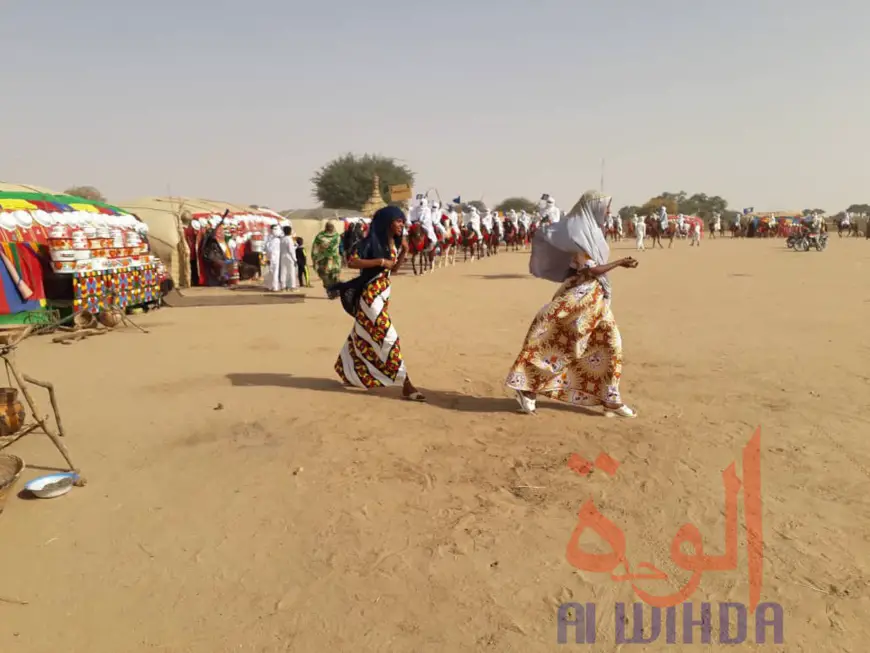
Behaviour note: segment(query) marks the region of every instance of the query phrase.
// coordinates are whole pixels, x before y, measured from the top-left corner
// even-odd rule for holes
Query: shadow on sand
[[[337,380],[324,378],[301,377],[288,374],[268,373],[231,373],[226,376],[234,387],[279,387],[344,394],[365,392],[359,389],[346,387]],[[493,413],[518,412],[518,406],[514,399],[506,397],[477,397],[454,392],[438,391],[419,387],[420,391],[426,396],[428,404],[442,409],[460,412]],[[603,417],[603,412],[583,407],[569,405],[553,401],[540,404],[542,408],[585,414],[590,416]],[[367,392],[370,396],[399,401],[403,400],[397,389],[378,388]]]

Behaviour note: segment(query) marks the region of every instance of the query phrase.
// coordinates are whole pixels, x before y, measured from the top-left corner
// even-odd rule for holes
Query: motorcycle
[[[808,235],[800,236],[793,246],[795,251],[808,251],[812,247],[821,252],[826,249],[828,238],[827,234],[822,233],[813,239]]]

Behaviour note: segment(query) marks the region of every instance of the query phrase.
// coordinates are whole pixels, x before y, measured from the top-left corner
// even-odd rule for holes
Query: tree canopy
[[[690,196],[684,191],[677,192],[664,192],[655,197],[649,199],[639,210],[639,214],[647,214],[656,213],[663,205],[670,215],[679,214],[692,215],[707,219],[717,212],[723,215],[733,214],[733,211],[728,211],[728,202],[718,195],[710,196],[704,193],[696,193]],[[634,209],[636,207],[626,207]]]
[[[537,204],[531,200],[523,197],[511,197],[504,200],[494,208],[495,210],[504,213],[506,213],[512,210],[518,212],[525,211],[528,213],[535,213],[537,210]]]
[[[359,156],[349,153],[331,161],[316,171],[311,180],[314,196],[324,208],[360,210],[371,195],[373,179],[376,174],[379,178],[381,195],[386,203],[391,203],[390,186],[405,184],[413,187],[414,174],[407,166],[397,163],[393,158],[376,155],[366,154]]]
[[[858,214],[865,216],[870,216],[870,204],[865,203],[861,204],[852,204],[846,209],[849,213]]]
[[[487,208],[483,201],[479,200],[473,200],[466,203],[467,206],[472,206],[478,209],[479,213],[485,213],[487,210]]]
[[[91,201],[106,202],[106,199],[98,189],[92,186],[74,186],[63,192],[66,195],[77,197]]]

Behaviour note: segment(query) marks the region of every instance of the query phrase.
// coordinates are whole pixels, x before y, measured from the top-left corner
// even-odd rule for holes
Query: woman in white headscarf
[[[623,403],[618,387],[622,368],[622,348],[621,337],[610,307],[611,287],[607,274],[616,267],[635,268],[638,262],[630,257],[608,263],[609,249],[602,230],[609,212],[611,198],[590,190],[582,196],[567,218],[541,228],[533,239],[530,266],[532,275],[562,284],[550,303],[539,312],[532,322],[521,351],[507,377],[506,385],[513,390],[523,412],[535,413],[537,395],[581,406],[604,406],[606,416],[635,417],[637,413]]]

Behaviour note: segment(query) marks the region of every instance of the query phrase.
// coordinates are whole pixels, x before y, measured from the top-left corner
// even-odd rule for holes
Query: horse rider
[[[456,239],[458,243],[461,233],[459,226],[459,215],[454,205],[450,204],[447,208],[447,214],[450,224],[451,229]]]
[[[717,212],[713,214],[713,234],[718,234],[721,230],[721,215]]]
[[[411,223],[419,222],[421,227],[427,238],[427,240],[424,251],[428,253],[434,250],[437,243],[437,239],[432,222],[432,212],[424,195],[417,195],[417,201],[416,211],[412,212],[410,219]]]
[[[823,221],[821,217],[818,213],[814,213],[808,227],[808,236],[811,241],[817,242],[821,234]]]
[[[554,198],[548,194],[544,194],[542,197],[542,206],[540,212],[540,219],[541,225],[548,224],[554,224],[560,221],[562,215],[561,210],[557,208]]]
[[[666,207],[661,206],[659,212],[659,225],[661,233],[665,234],[668,230],[668,216]]]
[[[477,237],[478,242],[482,242],[483,238],[481,231],[481,217],[477,208],[473,205],[469,207],[468,212],[464,214],[466,228],[470,229]]]
[[[433,200],[431,206],[431,215],[433,227],[439,241],[443,240],[446,236],[446,232],[442,222],[442,216],[441,203],[437,200]]]
[[[681,238],[687,236],[687,226],[686,219],[684,215],[680,213],[677,218],[677,227],[678,233]]]

